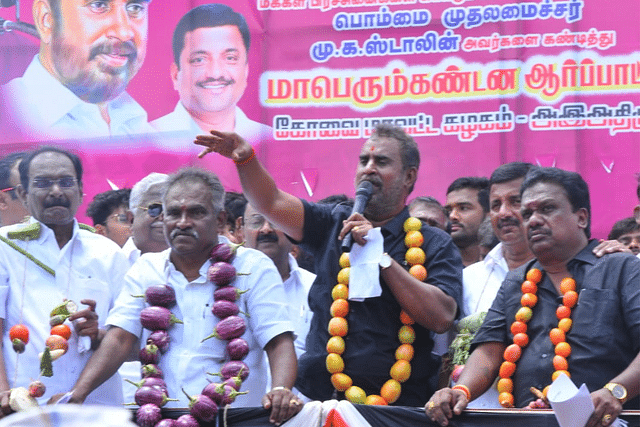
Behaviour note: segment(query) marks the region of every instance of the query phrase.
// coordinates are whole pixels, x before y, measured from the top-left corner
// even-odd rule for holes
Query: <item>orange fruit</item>
[[[413,217],[411,217],[404,221],[403,228],[405,232],[406,233],[412,231],[417,231],[421,230],[422,224],[421,220],[417,218]]]
[[[412,276],[421,281],[424,281],[427,277],[427,272],[426,268],[422,265],[421,264],[417,264],[412,266],[409,270],[409,272]]]
[[[555,345],[556,345],[561,342],[565,341],[565,332],[558,328],[553,328],[550,332],[550,336],[551,342]]]
[[[537,285],[534,283],[530,281],[527,280],[522,283],[521,289],[523,293],[530,293],[535,294],[537,291]]]
[[[22,341],[25,345],[29,342],[29,331],[28,327],[23,324],[16,324],[10,328],[9,334],[11,340],[18,339]]]
[[[370,395],[366,397],[365,404],[370,405],[388,405],[386,400],[380,396],[378,395]]]
[[[563,278],[560,284],[560,290],[563,295],[568,292],[571,291],[575,291],[576,288],[576,284],[574,279],[570,278]]]
[[[575,291],[567,291],[563,296],[563,304],[569,308],[573,308],[576,304],[578,300],[578,293]]]
[[[516,333],[518,334],[514,335],[513,342],[520,347],[525,347],[528,345],[529,341],[528,335],[525,333]]]
[[[352,379],[347,375],[343,373],[334,373],[331,377],[332,384],[336,390],[341,391],[345,391],[352,386]]]
[[[348,332],[348,323],[344,318],[340,317],[333,317],[329,322],[328,329],[329,333],[333,336],[337,336],[344,337]]]
[[[65,353],[68,349],[68,343],[66,339],[61,336],[57,335],[50,335],[47,339],[45,343],[46,346],[50,348],[50,350],[56,350],[60,349],[65,351]]]
[[[519,321],[514,321],[511,326],[511,332],[514,336],[520,333],[526,333],[527,331],[527,324],[523,322]]]
[[[405,259],[409,265],[424,264],[426,257],[425,252],[421,248],[417,247],[410,247],[405,254]]]
[[[400,318],[401,322],[405,325],[411,325],[415,323],[411,317],[403,310],[402,310],[400,314]]]
[[[346,268],[342,268],[339,272],[337,278],[337,283],[347,285],[349,282],[350,269],[351,268],[347,267]]]
[[[499,393],[507,392],[508,393],[512,393],[513,391],[513,381],[509,378],[500,378],[497,384],[497,389]]]
[[[414,349],[412,345],[410,344],[402,344],[396,349],[395,356],[397,360],[402,360],[411,361],[414,355]]]
[[[332,292],[332,297],[334,300],[339,299],[345,299],[345,301],[348,297],[348,288],[346,285],[342,284],[338,284],[333,287]]]
[[[394,379],[401,383],[406,381],[410,377],[411,373],[411,365],[409,361],[401,359],[396,361],[390,370],[390,376]]]
[[[415,332],[413,328],[411,326],[407,325],[403,325],[399,330],[398,336],[399,340],[402,344],[412,344],[415,340]]]
[[[556,355],[553,359],[553,365],[555,370],[568,370],[568,363],[566,359],[562,356]]]
[[[526,275],[526,279],[536,284],[539,283],[542,278],[542,273],[539,269],[535,268],[533,268],[528,271]]]
[[[570,373],[566,370],[556,370],[552,375],[552,381],[555,381],[560,374],[564,374],[568,377],[571,378],[571,377]]]
[[[350,386],[345,392],[345,396],[350,403],[357,404],[365,404],[366,400],[366,392],[362,388],[355,386]]]
[[[329,353],[326,358],[326,367],[329,372],[333,374],[337,373],[341,373],[344,369],[344,361],[340,355],[333,353]]]
[[[344,352],[345,348],[345,343],[342,337],[338,336],[333,336],[327,341],[327,345],[326,347],[327,353],[332,353],[341,354]]]
[[[521,300],[521,305],[525,307],[534,307],[537,303],[537,297],[535,294],[531,293],[526,293],[522,295]]]
[[[562,318],[564,319],[560,319],[558,323],[558,328],[565,332],[566,334],[571,329],[572,323],[572,319],[568,318]]]
[[[509,378],[512,376],[516,369],[516,364],[512,362],[508,361],[504,361],[500,366],[499,375],[500,378]]]
[[[571,348],[569,344],[568,343],[563,341],[563,342],[558,343],[555,347],[555,354],[566,358],[570,356],[571,352]]]
[[[506,361],[515,363],[520,357],[522,353],[521,347],[516,344],[512,344],[506,347],[503,355],[505,360]]]
[[[393,379],[389,379],[382,387],[380,391],[380,395],[390,404],[394,403],[399,397],[401,393],[401,384],[397,381]]]
[[[563,305],[559,305],[556,311],[556,315],[558,319],[570,318],[571,314],[571,309]]]
[[[502,392],[504,393],[500,393],[498,398],[500,405],[506,408],[510,408],[514,406],[514,396],[510,393],[506,392]]]
[[[405,246],[410,247],[421,247],[424,242],[423,234],[419,231],[418,231],[413,230],[406,233],[404,243],[405,241]]]
[[[347,252],[343,252],[340,257],[339,260],[339,264],[341,268],[345,268],[350,267],[349,253]]]
[[[69,339],[72,333],[71,328],[66,324],[61,324],[55,326],[51,328],[50,334],[53,335],[58,335],[66,339],[67,340]]]
[[[530,307],[522,307],[516,312],[515,317],[516,321],[520,321],[521,322],[526,323],[531,319],[532,315],[532,311]]]
[[[349,302],[345,299],[341,298],[334,300],[330,308],[330,314],[334,317],[344,317],[348,314],[349,310]]]

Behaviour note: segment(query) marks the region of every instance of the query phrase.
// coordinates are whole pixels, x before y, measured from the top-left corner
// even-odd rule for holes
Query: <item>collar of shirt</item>
[[[500,242],[488,253],[482,261],[486,267],[491,268],[495,266],[503,267],[502,268],[505,272],[508,271],[508,266],[505,259],[503,251],[503,246],[501,242]]]
[[[391,220],[381,227],[382,234],[385,238],[390,235],[394,237],[397,237],[404,234],[404,223],[409,216],[408,206],[405,206],[402,211],[391,219]]]
[[[40,236],[36,241],[42,243],[50,239],[54,241],[56,240],[53,230],[33,217],[29,217],[29,219],[25,224],[30,224],[39,223],[41,228]],[[73,224],[73,228],[72,235],[69,241],[65,246],[74,241],[76,238],[79,231],[79,226],[77,221],[74,217]]]
[[[300,269],[296,259],[295,258],[290,252],[288,255],[289,266],[290,270],[290,276],[296,276],[299,282],[300,280]]]

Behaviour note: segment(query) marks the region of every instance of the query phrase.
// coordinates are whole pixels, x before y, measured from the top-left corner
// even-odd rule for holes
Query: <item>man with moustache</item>
[[[450,224],[449,232],[454,242],[460,251],[462,258],[465,267],[481,260],[479,229],[489,210],[488,197],[488,180],[483,177],[463,177],[455,180],[447,189],[445,208]]]
[[[20,163],[27,153],[23,152],[17,152],[8,155],[0,160],[0,224],[4,226],[16,224],[23,221],[28,215],[28,211],[18,196],[17,189],[20,183],[20,177],[18,167]]]
[[[590,239],[590,204],[588,187],[579,174],[552,168],[535,168],[528,173],[521,187],[521,215],[529,247],[536,258],[509,272],[482,326],[474,338],[472,352],[456,387],[439,390],[425,406],[427,416],[442,425],[447,425],[449,418],[460,413],[472,399],[488,388],[493,381],[506,357],[505,348],[514,342],[513,322],[523,303],[523,283],[527,280],[534,281],[536,300],[531,318],[524,319],[528,341],[520,343],[521,354],[515,363],[515,373],[500,375],[513,380],[512,396],[502,396],[507,403],[521,408],[537,398],[530,391],[531,386],[541,390],[551,382],[554,372],[567,370],[573,382],[588,386],[595,409],[586,427],[609,426],[624,408],[638,409],[640,366],[640,261],[631,254],[619,253],[597,258],[593,252],[598,242]],[[566,318],[558,309],[559,305],[569,308],[570,326],[558,320]],[[557,343],[566,343],[571,351],[567,356],[566,347]],[[556,341],[557,331],[565,331]],[[568,296],[573,296],[574,302],[569,302]]]
[[[77,155],[52,147],[43,147],[26,156],[19,165],[21,183],[17,191],[32,215],[28,222],[2,228],[0,232],[0,293],[2,300],[0,307],[0,326],[3,330],[3,350],[0,356],[0,416],[11,412],[8,402],[9,390],[14,387],[26,387],[38,377],[46,385],[46,392],[39,402],[44,403],[54,394],[68,390],[79,376],[80,372],[104,336],[104,322],[122,286],[123,277],[130,266],[117,244],[88,230],[86,226],[78,224],[75,215],[82,201],[82,165]],[[53,378],[41,377],[38,353],[45,349],[45,341],[50,335],[49,313],[66,299],[74,301],[80,308],[69,319],[72,333],[68,341],[68,350],[53,366]],[[110,376],[102,386],[88,397],[88,401],[98,404],[122,405],[122,387],[119,376]],[[14,352],[9,334],[10,327],[23,323],[29,330],[29,341],[22,355]]]
[[[429,274],[424,282],[412,276],[405,267],[405,232],[402,226],[409,217],[406,201],[416,182],[419,165],[419,153],[416,142],[401,129],[380,123],[362,148],[356,170],[355,186],[367,181],[372,184],[373,194],[363,214],[351,213],[351,208],[340,204],[316,204],[305,201],[278,189],[272,178],[257,159],[252,146],[238,135],[216,131],[197,137],[196,143],[206,147],[205,152],[214,151],[234,160],[247,200],[264,217],[314,256],[317,277],[309,293],[309,304],[313,314],[305,352],[298,361],[300,368],[296,386],[305,396],[314,400],[326,400],[345,395],[336,391],[327,367],[327,343],[330,337],[327,327],[331,318],[332,293],[340,269],[341,241],[349,232],[357,245],[365,246],[370,238],[380,243],[367,259],[368,263],[356,274],[352,265],[349,281],[348,344],[341,357],[344,362],[344,373],[350,377],[354,386],[362,388],[367,395],[380,394],[382,386],[390,379],[389,372],[395,361],[395,352],[400,344],[398,333],[402,325],[400,314],[403,309],[415,322],[414,356],[411,362],[411,375],[401,386],[401,393],[394,405],[415,406],[435,389],[435,380],[440,364],[439,358],[431,355],[433,345],[432,332],[442,333],[451,327],[459,306],[461,261],[457,250],[446,232],[423,224],[421,230],[424,240],[421,246],[426,255],[425,267]],[[370,289],[368,284],[380,284],[378,289]],[[358,285],[358,274],[362,283]]]
[[[152,122],[152,126],[161,131],[179,131],[186,132],[193,138],[212,129],[228,132],[236,132],[252,144],[260,141],[273,139],[272,128],[249,119],[237,105],[247,86],[248,68],[248,54],[250,46],[250,33],[245,18],[227,5],[212,3],[196,7],[183,16],[177,25],[173,37],[173,51],[174,59],[170,71],[173,83],[180,96],[180,100],[172,112]]]
[[[83,0],[34,0],[33,9],[34,22],[40,36],[40,49],[22,77],[10,81],[2,89],[0,96],[4,110],[0,116],[0,129],[16,129],[21,139],[28,140],[79,138],[127,135],[154,131],[147,122],[147,113],[124,89],[142,66],[146,52],[149,0],[113,0],[102,2],[87,2]]]
[[[216,286],[208,280],[208,271],[212,264],[211,251],[218,243],[228,243],[227,239],[218,235],[218,226],[225,221],[224,190],[218,178],[210,172],[193,168],[185,168],[168,178],[163,203],[163,221],[170,248],[162,252],[143,254],[126,275],[123,290],[107,320],[110,327],[100,347],[74,386],[71,401],[77,403],[83,402],[87,395],[118,368],[139,342],[145,344],[149,331],[143,331],[140,321],[140,312],[146,305],[143,299],[132,296],[144,294],[148,287],[160,283],[170,285],[175,291],[177,301],[170,311],[184,323],[173,325],[168,331],[171,343],[168,350],[161,355],[159,365],[163,373],[170,397],[177,398],[180,402],[168,402],[167,406],[186,408],[189,403],[180,389],[192,395],[198,394],[208,383],[206,372],[218,372],[227,360],[225,339],[203,339],[212,333],[219,320],[212,312]],[[240,388],[250,394],[237,396],[234,406],[262,406],[271,410],[270,421],[280,423],[297,413],[301,407],[300,400],[289,391],[295,381],[296,361],[292,335],[293,327],[289,320],[281,280],[272,262],[260,251],[239,247],[232,262],[237,272],[246,273],[235,278],[232,285],[244,293],[236,300],[247,328],[241,337],[247,341],[250,351],[243,361],[249,366],[249,375]],[[270,367],[272,380],[271,389],[265,395],[267,372]],[[265,363],[263,349],[268,354],[269,366]]]

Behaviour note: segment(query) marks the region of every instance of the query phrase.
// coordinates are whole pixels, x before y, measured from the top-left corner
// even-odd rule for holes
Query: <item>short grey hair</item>
[[[167,190],[163,199],[163,205],[166,201],[166,195],[169,189],[180,182],[195,183],[199,182],[204,184],[208,188],[212,195],[212,203],[216,213],[224,210],[225,191],[218,177],[213,173],[203,169],[192,167],[187,167],[179,170],[175,173],[169,176],[167,183]]]
[[[134,185],[131,191],[129,199],[129,209],[133,212],[134,216],[148,190],[153,186],[157,184],[165,184],[169,178],[168,174],[156,173],[155,172],[148,175]],[[161,189],[161,193],[164,194],[166,186]]]

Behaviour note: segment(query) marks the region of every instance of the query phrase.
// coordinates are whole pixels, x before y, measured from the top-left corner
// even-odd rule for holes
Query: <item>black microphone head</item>
[[[366,180],[361,182],[358,186],[356,190],[356,197],[359,196],[365,196],[367,199],[370,198],[373,191],[373,186],[371,182]]]

